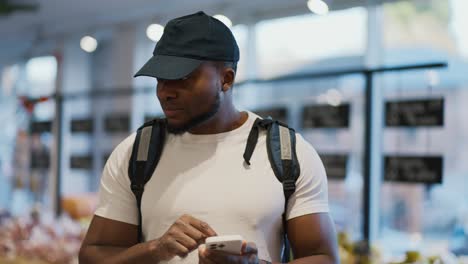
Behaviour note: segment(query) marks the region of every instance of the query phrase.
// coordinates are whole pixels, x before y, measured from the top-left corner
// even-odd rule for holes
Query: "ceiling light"
[[[91,53],[95,51],[97,47],[98,44],[96,39],[90,36],[86,36],[82,38],[80,42],[80,45],[83,50],[89,53]]]
[[[163,34],[164,28],[162,25],[156,24],[152,24],[147,27],[146,34],[149,39],[155,42],[159,41]]]
[[[334,89],[330,89],[326,94],[326,100],[328,104],[335,107],[340,105],[342,101],[342,96],[340,92],[338,90]]]
[[[311,11],[316,14],[319,15],[324,15],[328,13],[329,12],[329,8],[327,4],[322,0],[308,0],[307,5],[310,10]]]

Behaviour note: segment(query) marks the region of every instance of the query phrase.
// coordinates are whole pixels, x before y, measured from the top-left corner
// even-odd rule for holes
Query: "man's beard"
[[[217,114],[216,113],[219,111],[220,105],[220,94],[221,93],[217,92],[215,100],[208,111],[192,118],[192,119],[186,122],[186,123],[179,126],[171,126],[168,122],[167,124],[167,128],[168,132],[173,134],[178,135],[182,134],[195,127],[207,121]]]

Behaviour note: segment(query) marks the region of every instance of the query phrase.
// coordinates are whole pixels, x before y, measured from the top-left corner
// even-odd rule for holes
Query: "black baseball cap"
[[[153,53],[153,56],[133,77],[146,76],[170,80],[181,79],[189,74],[205,61],[214,61],[237,62],[239,59],[239,49],[236,41],[230,29],[220,21],[208,15],[202,11],[170,20],[165,27],[162,37],[157,43]]]

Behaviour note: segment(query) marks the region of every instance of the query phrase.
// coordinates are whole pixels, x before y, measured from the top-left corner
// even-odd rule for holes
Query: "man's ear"
[[[223,75],[222,82],[223,80],[222,87],[222,91],[225,92],[229,91],[232,87],[234,83],[235,77],[235,71],[231,68],[227,67],[222,70],[222,77]]]

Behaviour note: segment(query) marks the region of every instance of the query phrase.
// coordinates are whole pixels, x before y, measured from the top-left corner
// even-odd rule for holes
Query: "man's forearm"
[[[129,248],[118,247],[104,246],[92,245],[88,245],[84,247],[80,250],[79,259],[79,264],[111,263],[120,264],[132,263],[153,264],[158,263],[157,258],[151,254],[152,249],[155,245],[154,241],[149,241],[151,242],[141,243],[133,246]]]

